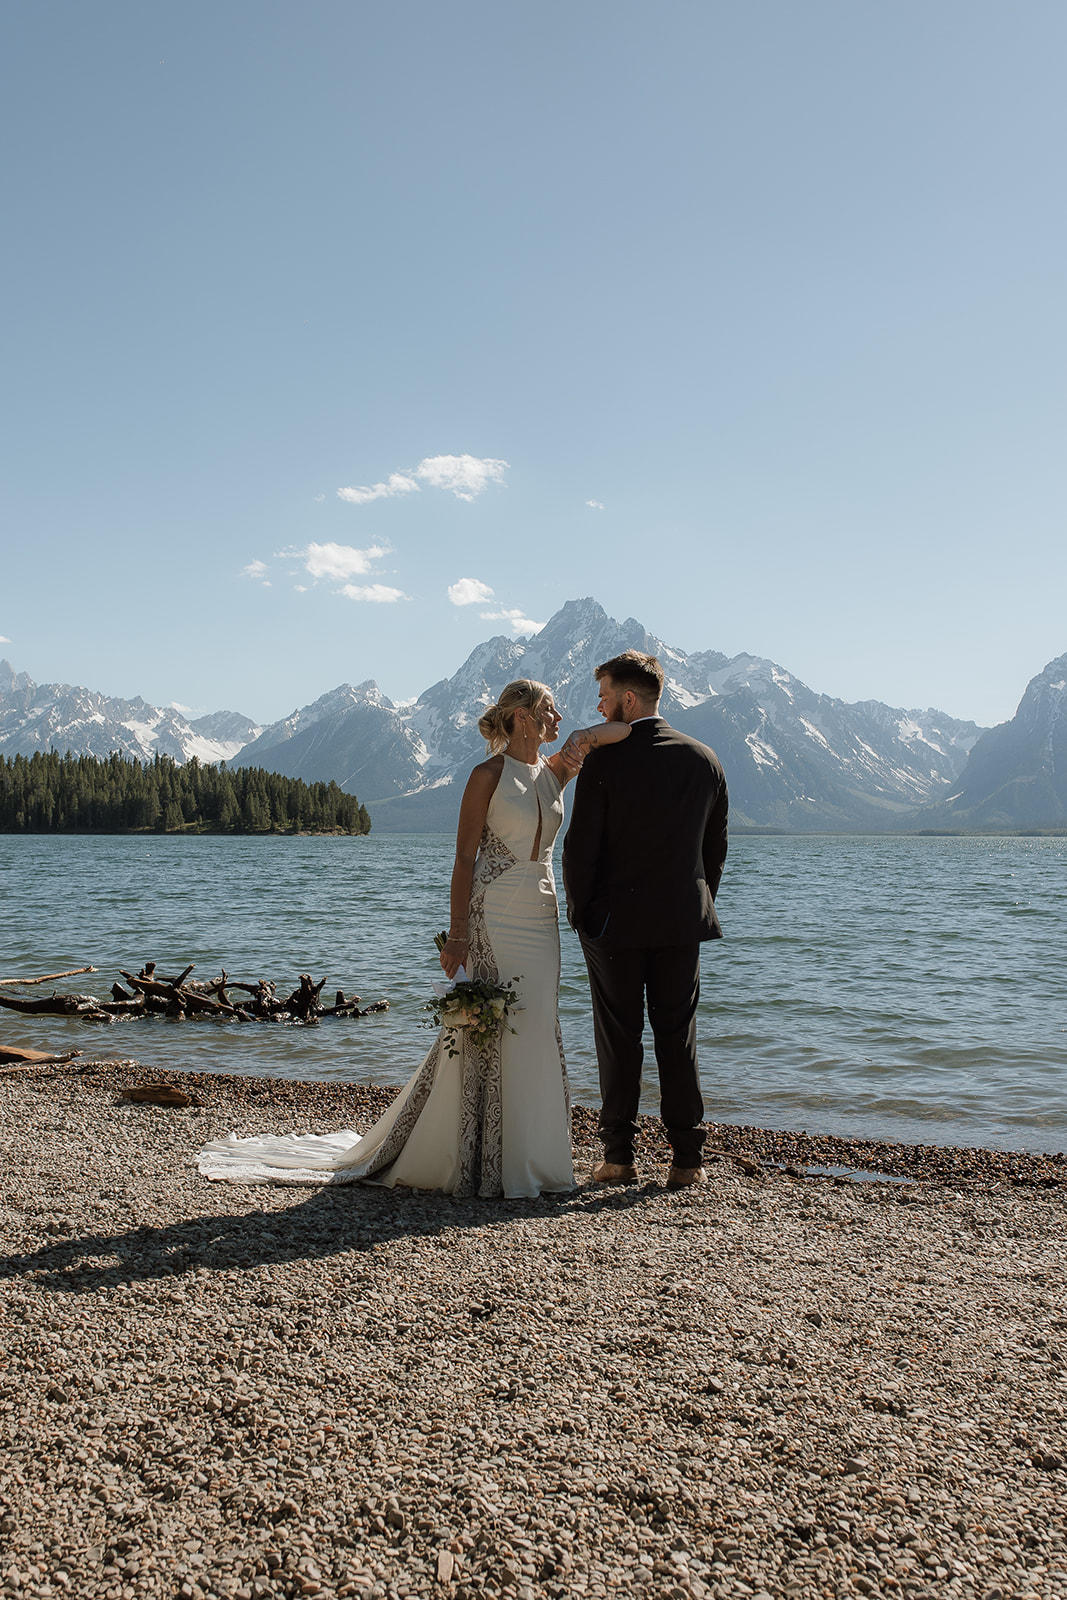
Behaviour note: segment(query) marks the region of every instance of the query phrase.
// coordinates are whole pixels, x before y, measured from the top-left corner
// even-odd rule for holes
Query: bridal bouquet
[[[512,1009],[517,1009],[516,978],[505,984],[467,978],[461,967],[458,979],[449,986],[434,985],[435,995],[424,1007],[433,1016],[426,1026],[445,1028],[451,1035],[460,1030],[466,1031],[476,1047],[482,1047],[502,1026],[513,1032],[507,1021]],[[458,1054],[458,1045],[453,1036],[447,1040],[447,1051],[450,1057]],[[434,938],[438,949],[443,947],[445,935],[439,935]]]

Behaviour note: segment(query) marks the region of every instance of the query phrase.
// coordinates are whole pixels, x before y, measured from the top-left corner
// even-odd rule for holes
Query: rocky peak
[[[1050,742],[1063,714],[1067,690],[1067,653],[1052,660],[1029,684],[1020,702],[1016,717],[1031,730],[1040,731]]]
[[[951,824],[978,827],[1062,825],[1067,816],[1067,662],[1067,653],[1051,661],[1027,686],[1014,718],[977,736],[954,793],[918,818],[922,826]]]

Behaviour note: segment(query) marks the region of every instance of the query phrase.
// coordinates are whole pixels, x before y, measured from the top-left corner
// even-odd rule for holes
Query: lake
[[[1067,1142],[1067,838],[735,837],[717,905],[727,938],[704,948],[700,1048],[707,1114],[714,1121],[891,1140],[1060,1152]],[[92,963],[100,973],[62,981],[55,988],[106,996],[121,967],[134,972],[150,958],[169,976],[193,960],[198,977],[274,978],[285,993],[302,971],[368,1001],[389,998],[387,1014],[311,1027],[124,1020],[111,1027],[0,1010],[0,1043],[134,1057],[148,1067],[401,1084],[429,1045],[421,1010],[438,970],[431,936],[446,924],[452,840],[444,835],[372,835],[366,838],[0,836],[0,976],[33,975]],[[598,1103],[586,976],[577,941],[564,926],[561,1020],[575,1099]],[[645,1108],[655,1111],[654,1068]]]

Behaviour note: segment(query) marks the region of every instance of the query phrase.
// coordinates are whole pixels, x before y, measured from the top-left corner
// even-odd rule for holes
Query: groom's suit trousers
[[[603,940],[581,938],[590,979],[595,1040],[599,1065],[602,1108],[599,1126],[606,1161],[627,1164],[633,1161],[642,1078],[644,1009],[646,1000],[660,1082],[661,1115],[677,1167],[700,1167],[705,1136],[696,1048],[696,1017],[700,980],[700,942],[648,948],[618,948]]]

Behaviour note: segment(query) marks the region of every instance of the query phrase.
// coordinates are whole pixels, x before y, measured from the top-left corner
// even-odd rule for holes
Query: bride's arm
[[[474,866],[490,801],[499,782],[503,766],[503,757],[495,756],[475,767],[467,782],[460,808],[455,859],[451,880],[450,901],[450,918],[447,941],[440,954],[440,964],[449,980],[466,963],[469,949],[468,918]]]
[[[630,735],[630,725],[624,722],[612,721],[599,723],[588,728],[576,730],[570,734],[558,753],[547,759],[546,764],[554,774],[562,787],[577,773],[590,749],[619,742]]]

